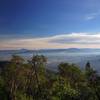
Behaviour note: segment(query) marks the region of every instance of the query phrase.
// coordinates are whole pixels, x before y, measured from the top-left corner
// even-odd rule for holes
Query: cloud
[[[85,20],[92,20],[97,18],[100,14],[99,12],[95,13],[92,13],[85,16]]]
[[[70,48],[74,47],[83,48],[100,48],[100,33],[88,34],[90,33],[70,33],[72,34],[67,34],[57,35],[49,37],[37,38],[28,38],[24,39],[26,38],[22,39],[24,38],[20,39],[12,39],[8,41],[6,40],[2,40],[0,43],[0,49],[18,49],[22,48],[33,49],[43,49],[47,48],[45,49],[50,48]]]
[[[84,19],[89,20],[95,19],[95,16],[88,16]]]
[[[83,33],[71,33],[73,34],[63,35],[59,35],[57,39],[57,35],[55,39],[48,40],[50,41],[48,42],[56,43],[67,44],[65,43],[70,44],[100,44],[100,33],[93,34]]]

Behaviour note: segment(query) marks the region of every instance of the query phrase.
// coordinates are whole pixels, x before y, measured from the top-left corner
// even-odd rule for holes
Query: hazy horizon
[[[100,50],[100,48],[45,48],[35,49],[37,48],[33,49],[23,48],[18,48],[16,49],[0,49],[0,51],[6,50],[10,51],[8,50],[24,50],[22,51],[27,50],[66,50],[71,49],[84,50],[88,49],[89,50]]]

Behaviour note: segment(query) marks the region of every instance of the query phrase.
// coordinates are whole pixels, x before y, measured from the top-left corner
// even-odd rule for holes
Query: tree
[[[98,92],[100,91],[100,87],[99,89],[100,83],[98,85],[99,80],[98,77],[99,77],[96,71],[91,67],[90,62],[87,62],[85,68],[86,80],[87,78],[88,86],[93,90],[90,90],[94,92],[94,94],[98,100],[100,99],[100,96]]]
[[[65,63],[61,63],[58,67],[59,67],[59,72],[61,76],[65,78],[73,85],[78,85],[78,83],[84,81],[84,76],[82,72],[79,68],[80,67],[78,67],[74,64]]]
[[[11,59],[11,63],[7,66],[5,72],[5,76],[6,88],[8,95],[8,100],[16,100],[17,89],[18,89],[20,81],[19,79],[20,75],[19,77],[20,69],[22,66],[24,59],[19,56],[15,55],[13,55]]]
[[[49,100],[68,100],[66,99],[71,100],[75,100],[79,95],[78,89],[77,91],[75,88],[71,87],[70,83],[64,78],[60,77],[56,78],[58,79],[53,83],[51,90],[52,88],[51,93],[51,99]]]
[[[31,64],[31,69],[28,85],[28,87],[27,87],[29,95],[30,95],[34,98],[32,99],[36,99],[41,98],[41,100],[42,100],[43,97],[44,100],[44,91],[41,90],[45,90],[44,87],[46,85],[44,85],[46,81],[45,76],[45,65],[47,61],[46,57],[45,57],[42,55],[36,55],[34,56],[33,56],[31,61],[29,61],[30,66]],[[33,83],[34,85],[35,86],[32,85]]]
[[[89,61],[86,63],[85,70],[87,70],[87,71],[91,69],[91,66]]]

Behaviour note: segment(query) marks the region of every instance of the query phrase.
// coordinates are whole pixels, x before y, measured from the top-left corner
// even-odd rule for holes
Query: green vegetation
[[[41,55],[34,55],[31,60],[26,62],[22,57],[15,55],[13,55],[11,59],[10,63],[6,64],[4,68],[0,72],[0,100],[100,100],[100,77],[96,71],[92,68],[90,63],[88,61],[85,67],[85,70],[82,71],[78,66],[74,64],[64,63],[59,64],[58,68],[58,72],[53,72],[49,70],[46,69],[46,65],[47,59],[45,56]]]

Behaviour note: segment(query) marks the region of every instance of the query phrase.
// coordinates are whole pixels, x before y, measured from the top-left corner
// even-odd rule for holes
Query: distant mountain
[[[85,48],[80,49],[82,48],[70,48],[66,49],[42,49],[37,51],[50,52],[100,52],[100,49],[97,49]]]
[[[100,49],[95,49],[85,48],[81,49],[77,48],[68,48],[70,49],[66,49],[66,51],[73,52],[100,52]]]
[[[36,53],[40,52],[38,53],[45,52],[43,53],[47,52],[49,53],[50,52],[100,52],[100,49],[92,49],[86,48],[82,49],[78,48],[69,48],[67,49],[47,49],[33,50],[24,49],[16,50],[0,50],[0,53],[9,53],[13,54],[20,53],[27,53],[30,52],[28,53],[34,52],[38,52]]]

